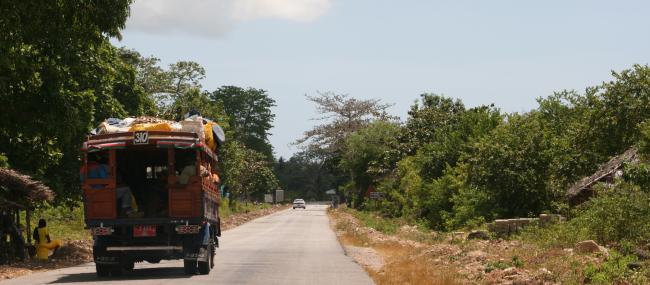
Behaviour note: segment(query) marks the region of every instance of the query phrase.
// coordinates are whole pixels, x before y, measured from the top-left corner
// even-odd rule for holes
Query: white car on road
[[[304,200],[302,199],[295,199],[293,202],[293,209],[299,208],[306,209],[306,205]]]

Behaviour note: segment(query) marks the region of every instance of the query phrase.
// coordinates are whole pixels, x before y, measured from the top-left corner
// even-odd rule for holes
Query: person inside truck
[[[103,179],[109,177],[109,168],[107,158],[99,153],[94,153],[89,155],[87,165],[82,166],[80,173],[81,179],[82,184],[84,180],[84,172],[87,171],[87,175],[89,179]],[[90,187],[97,188],[103,188],[107,185],[103,184],[94,184]]]
[[[189,182],[190,177],[195,176],[197,175],[195,161],[192,159],[187,157],[179,161],[182,162],[178,165],[182,165],[184,166],[178,178],[178,182],[181,184],[188,184]],[[202,164],[200,167],[201,175],[205,176],[209,175],[209,170],[205,167]]]
[[[116,194],[116,199],[119,203],[120,207],[120,216],[135,217],[141,216],[141,213],[139,213],[137,203],[133,195],[130,187],[125,183],[123,178],[121,174],[118,174],[116,180],[116,186],[115,190]]]
[[[33,238],[36,244],[36,255],[38,259],[43,260],[48,260],[50,253],[55,254],[57,250],[61,247],[61,240],[52,240],[49,233],[45,219],[40,219],[38,223],[38,227],[34,229]]]
[[[166,168],[155,173],[155,177],[153,183],[147,186],[147,192],[154,194],[149,196],[144,203],[145,211],[145,215],[149,217],[167,216],[168,210],[168,203],[164,201],[168,201],[167,185],[168,177],[167,172]]]

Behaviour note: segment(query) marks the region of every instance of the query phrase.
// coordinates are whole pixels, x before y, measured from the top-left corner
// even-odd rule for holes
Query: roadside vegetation
[[[531,227],[518,235],[503,237],[494,237],[488,240],[466,239],[466,235],[449,232],[437,232],[406,224],[392,219],[382,219],[378,213],[354,210],[345,207],[329,212],[335,230],[342,244],[350,256],[363,266],[377,284],[513,284],[596,284],[647,284],[650,280],[650,272],[647,268],[648,262],[640,259],[625,246],[611,247],[606,254],[583,254],[574,251],[574,240],[580,241],[582,237],[569,231],[572,227],[571,223],[559,224],[547,228]],[[379,224],[390,225],[384,227],[398,230],[379,230],[372,227]],[[380,257],[380,264],[372,263],[376,256]],[[630,264],[638,266],[631,270]]]
[[[560,91],[538,101],[539,106],[531,111],[520,113],[505,113],[493,104],[467,108],[462,101],[441,95],[428,93],[412,106],[407,118],[402,121],[380,115],[380,108],[349,125],[354,129],[330,124],[320,129],[341,129],[329,140],[320,138],[306,144],[306,149],[318,149],[321,157],[341,182],[339,189],[356,219],[366,226],[386,235],[395,235],[405,225],[415,226],[418,230],[446,235],[450,239],[456,231],[486,230],[486,223],[499,219],[533,218],[541,214],[562,214],[568,221],[543,227],[531,226],[510,236],[489,236],[494,241],[514,242],[499,259],[480,265],[487,271],[501,272],[511,267],[529,270],[548,269],[557,282],[571,284],[645,284],[650,276],[647,263],[650,238],[650,228],[647,223],[650,216],[650,163],[650,67],[636,64],[630,69],[612,73],[613,80],[588,88],[582,93],[571,90]],[[631,148],[638,149],[638,159],[624,166],[622,174],[607,183],[593,185],[595,197],[577,206],[567,203],[567,190],[580,179],[593,173],[605,162]],[[606,256],[573,254],[578,242],[591,240],[609,252]],[[326,115],[350,121],[341,113],[331,112]],[[354,106],[356,99],[348,98],[341,106]],[[380,199],[371,199],[371,192],[381,192]],[[490,283],[487,278],[480,281]]]

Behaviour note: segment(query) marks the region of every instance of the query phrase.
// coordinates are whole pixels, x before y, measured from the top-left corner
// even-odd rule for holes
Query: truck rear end
[[[146,261],[152,263],[173,259],[184,259],[185,273],[190,274],[208,274],[213,266],[213,261],[220,234],[219,204],[220,198],[216,151],[206,145],[199,134],[190,132],[168,131],[129,131],[90,136],[84,145],[84,165],[81,172],[86,224],[91,230],[94,240],[93,253],[98,276],[119,275],[134,268],[135,263]]]

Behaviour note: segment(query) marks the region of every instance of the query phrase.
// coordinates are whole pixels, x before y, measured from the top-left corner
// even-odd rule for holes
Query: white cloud
[[[301,22],[313,21],[326,13],[331,5],[331,0],[136,0],[131,7],[131,14],[126,26],[127,30],[137,30],[152,33],[165,33],[174,32],[191,33],[209,36],[221,36],[242,21],[250,21],[258,19],[276,19]]]

